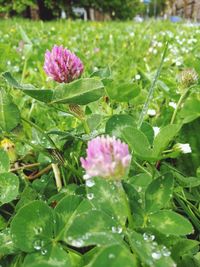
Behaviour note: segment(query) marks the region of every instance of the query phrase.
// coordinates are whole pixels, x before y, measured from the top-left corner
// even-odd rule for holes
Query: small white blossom
[[[136,75],[135,76],[135,80],[140,80],[141,78],[142,77],[138,74]]]
[[[160,131],[160,128],[156,126],[154,128],[153,126],[154,136],[155,137],[156,137]]]
[[[176,103],[171,101],[170,103],[169,101],[169,106],[175,109],[176,109],[177,105]]]
[[[186,143],[187,144],[183,144],[179,143],[175,145],[174,148],[174,149],[179,151],[183,153],[184,154],[191,153],[192,151],[191,146],[190,148],[190,144]]]
[[[148,109],[147,114],[150,116],[155,116],[156,114],[156,110],[152,109]]]

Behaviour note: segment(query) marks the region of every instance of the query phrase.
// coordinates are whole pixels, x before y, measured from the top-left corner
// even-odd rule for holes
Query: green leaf
[[[17,252],[18,250],[14,245],[10,231],[10,230],[11,229],[8,228],[4,229],[4,230],[0,232],[0,260],[3,256],[13,254]]]
[[[153,145],[153,156],[157,158],[159,158],[164,149],[166,149],[168,145],[173,139],[176,136],[180,129],[180,125],[175,125],[175,124],[173,125],[168,125],[162,128],[156,137],[155,137]]]
[[[198,97],[199,96],[195,94],[193,95],[187,99],[185,103],[183,108],[181,110],[179,116],[183,121],[183,123],[188,123],[200,117],[200,101]]]
[[[8,203],[16,198],[18,194],[19,186],[19,181],[18,177],[14,174],[10,173],[1,173],[0,176],[0,205],[5,204],[3,203]]]
[[[166,252],[166,248],[162,246],[160,246],[155,242],[151,240],[144,240],[144,235],[149,236],[147,235],[151,236],[150,234],[146,233],[145,232],[143,236],[135,231],[131,231],[130,234],[130,242],[133,252],[137,254],[142,264],[141,265],[149,266],[162,267],[170,267],[174,265],[174,263],[170,256],[170,251],[167,257],[164,251]]]
[[[128,144],[136,155],[137,156],[142,159],[149,160],[153,160],[152,155],[152,150],[151,150],[149,142],[147,138],[144,134],[144,133],[139,130],[135,128],[131,127],[127,126],[129,127],[124,127],[124,129],[120,132],[122,132],[121,134],[126,143]]]
[[[142,173],[138,174],[130,178],[130,180],[129,180],[131,185],[133,185],[136,189],[136,190],[140,191],[142,189],[140,188],[145,189],[146,189],[149,184],[151,183],[152,179],[151,175],[150,175],[146,173]]]
[[[108,95],[110,98],[119,102],[127,102],[131,100],[140,94],[140,89],[138,85],[137,84],[129,83],[124,83],[116,87],[113,83],[110,87],[109,85],[106,90]]]
[[[151,182],[147,188],[145,194],[145,201],[146,211],[149,212],[154,212],[166,206],[172,195],[173,191],[173,185],[174,185],[173,181],[173,177],[171,173],[168,173],[164,175]]]
[[[105,212],[106,213],[116,221],[119,225],[124,226],[126,221],[128,211],[124,200],[124,191],[123,187],[119,184],[114,183],[113,181],[111,182],[108,181],[98,177],[94,178],[95,186],[93,186],[87,189],[87,196],[89,197],[91,205],[97,209],[98,209]]]
[[[116,221],[114,218],[112,218],[103,212],[98,210],[94,207],[92,210],[92,207],[89,211],[78,214],[74,219],[70,226],[67,230],[63,232],[63,240],[67,243],[75,247],[83,247],[91,245],[101,245],[114,244],[118,243],[123,242],[123,238],[122,229],[120,225]]]
[[[154,136],[154,132],[152,127],[149,123],[145,122],[143,122],[140,129],[146,136],[147,137],[150,144],[154,143],[153,142]]]
[[[72,267],[70,258],[69,253],[64,250],[60,245],[61,244],[51,244],[53,245],[49,245],[38,252],[29,254],[27,255],[24,261],[23,267],[53,267],[57,266],[62,267]]]
[[[6,226],[6,221],[2,215],[0,215],[0,230],[4,229]]]
[[[142,227],[140,226],[144,224],[144,218],[145,214],[144,213],[144,209],[142,205],[143,200],[138,192],[133,185],[133,183],[131,184],[127,182],[123,182],[123,186],[126,193],[128,197],[131,210],[131,211],[133,215],[133,223],[135,227]]]
[[[191,223],[186,219],[182,216],[172,211],[166,210],[162,210],[158,212],[150,215],[149,216],[149,222],[150,226],[155,228],[159,231],[167,235],[169,234],[174,235],[183,235],[190,234],[193,232],[193,228]]]
[[[121,137],[121,131],[125,128],[123,127],[131,126],[135,126],[134,118],[129,115],[124,114],[120,114],[118,115],[114,115],[110,118],[109,119],[106,124],[106,128],[105,130],[107,134],[112,135],[117,137]]]
[[[11,97],[6,91],[1,88],[0,91],[0,126],[4,131],[9,132],[15,128],[20,122],[20,112],[18,108],[13,102]]]
[[[185,254],[191,254],[192,256],[194,248],[196,248],[198,252],[199,244],[199,242],[195,240],[187,239],[183,239],[179,241],[173,246],[172,253],[173,258],[177,261],[177,262],[181,260],[182,256]]]
[[[200,185],[200,181],[199,177],[185,177],[182,175],[176,172],[174,172],[175,177],[181,185],[182,186],[188,188],[186,187],[191,188],[196,187]]]
[[[71,196],[66,196],[63,198],[61,200],[57,205],[55,209],[54,209],[56,216],[55,234],[58,235],[59,235],[61,231],[65,228],[66,229],[70,226],[73,221],[73,219],[77,214],[78,213],[80,208],[81,208],[81,204],[83,199],[81,197],[74,195],[69,195]]]
[[[0,173],[7,172],[8,172],[10,167],[10,163],[8,155],[3,149],[0,149]]]
[[[102,97],[104,93],[104,87],[102,83],[99,79],[95,78],[87,78],[83,79],[84,78],[77,80],[68,84],[64,84],[64,83],[59,85],[55,88],[51,104],[58,103],[70,103],[74,104],[85,105],[95,101]]]
[[[25,94],[32,97],[33,98],[42,102],[48,103],[49,102],[52,100],[53,92],[52,90],[48,89],[38,89],[33,86],[34,85],[26,84],[19,84],[17,80],[12,76],[10,72],[4,72],[2,75],[6,81],[7,81],[9,85],[17,89],[18,89],[22,90]]]
[[[15,245],[20,249],[25,252],[33,252],[38,250],[42,250],[45,247],[50,243],[53,236],[53,229],[54,225],[52,212],[48,205],[41,201],[36,200],[22,207],[14,218],[11,223],[11,232],[13,236],[13,240]]]
[[[94,258],[89,265],[86,266],[89,267],[100,267],[105,266],[114,267],[118,266],[129,267],[135,267],[137,266],[136,261],[133,255],[125,246],[117,245],[111,245],[113,246],[106,247],[101,250],[100,251]]]

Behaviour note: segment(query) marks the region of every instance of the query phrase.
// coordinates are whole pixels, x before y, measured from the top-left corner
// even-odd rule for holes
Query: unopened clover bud
[[[54,80],[60,83],[68,83],[80,77],[84,69],[84,67],[81,61],[77,56],[67,49],[62,46],[57,46],[55,44],[51,51],[47,50],[45,54],[44,70],[49,77]]]
[[[197,72],[193,69],[186,69],[182,71],[178,76],[178,81],[180,84],[182,88],[187,88],[197,83],[198,81],[198,77],[199,79]]]
[[[77,117],[79,117],[81,119],[85,118],[84,117],[84,113],[80,106],[76,104],[69,104],[69,110],[73,113],[77,115]]]
[[[99,176],[106,179],[113,180],[121,180],[126,174],[129,168],[131,161],[131,155],[129,152],[128,145],[123,142],[115,137],[105,136],[99,136],[88,142],[87,155],[85,159],[83,158],[80,159],[82,166],[86,170],[86,175],[84,175],[84,179],[89,179],[92,177]]]
[[[191,153],[192,151],[192,150],[189,144],[188,143],[184,144],[178,143],[173,146],[173,150],[184,154]]]

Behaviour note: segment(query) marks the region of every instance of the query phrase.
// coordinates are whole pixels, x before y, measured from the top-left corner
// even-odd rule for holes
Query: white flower
[[[141,76],[138,74],[136,75],[135,76],[135,80],[140,80]]]
[[[147,114],[150,116],[155,116],[156,114],[156,110],[152,109],[148,109]]]
[[[160,131],[160,128],[156,126],[154,128],[153,126],[154,136],[155,138]]]
[[[169,106],[175,109],[176,109],[177,105],[175,102],[169,102]]]
[[[192,151],[191,146],[190,148],[190,144],[186,143],[187,144],[183,144],[179,143],[175,145],[174,148],[174,149],[179,151],[183,153],[184,154],[191,153]]]

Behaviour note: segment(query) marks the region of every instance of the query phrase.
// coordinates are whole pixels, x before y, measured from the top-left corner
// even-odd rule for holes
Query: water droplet
[[[35,227],[34,230],[35,234],[37,235],[41,234],[43,230],[42,227]]]
[[[88,187],[92,187],[96,184],[95,183],[93,179],[87,179],[86,182],[86,186]]]
[[[74,240],[71,242],[72,246],[77,247],[82,247],[84,245],[84,241],[81,239],[76,239],[78,240]],[[69,238],[68,239],[69,241]]]
[[[41,252],[42,255],[46,255],[48,251],[47,249],[42,249]]]
[[[92,193],[88,193],[87,196],[88,199],[91,200],[94,198],[94,194]]]
[[[110,259],[116,258],[115,257],[115,255],[111,253],[108,255],[109,260]]]
[[[172,254],[171,253],[164,245],[163,248],[161,250],[162,255],[166,257],[168,257]]]
[[[139,186],[137,189],[137,192],[141,192],[142,191],[142,187]]]
[[[147,233],[144,233],[143,236],[144,240],[150,242],[154,240],[155,238],[155,236]]]
[[[142,199],[140,199],[139,198],[138,203],[142,204]]]
[[[113,233],[120,233],[118,234],[122,233],[122,227],[118,226],[120,227],[116,227],[114,226],[111,228]]]
[[[5,245],[11,245],[13,243],[12,240],[9,240],[5,242]]]
[[[43,241],[39,240],[35,240],[34,242],[34,246],[33,244],[35,250],[41,250],[41,249],[43,245]]]
[[[153,247],[155,247],[159,244],[156,242],[154,242],[152,243]]]
[[[160,259],[162,255],[161,255],[160,251],[157,251],[152,253],[152,258],[156,260],[159,260]]]

